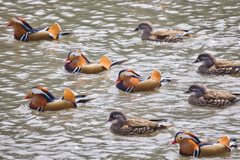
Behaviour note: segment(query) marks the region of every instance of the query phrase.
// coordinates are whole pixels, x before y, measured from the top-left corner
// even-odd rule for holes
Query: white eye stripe
[[[40,89],[36,88],[34,88],[30,90],[33,92],[31,93],[36,94],[43,94],[49,98],[50,99],[51,99],[47,94]]]

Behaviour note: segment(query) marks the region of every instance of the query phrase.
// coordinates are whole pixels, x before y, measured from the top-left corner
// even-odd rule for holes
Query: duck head
[[[23,30],[28,31],[32,30],[32,27],[23,19],[19,17],[12,17],[14,18],[10,19],[10,22],[4,27],[9,27],[11,26],[15,29],[13,30],[20,28],[18,27],[25,29]]]
[[[113,111],[110,113],[109,119],[105,122],[116,121],[114,120],[118,121],[115,123],[121,126],[125,124],[127,120],[127,119],[126,115],[122,112],[117,110]]]
[[[70,62],[78,64],[78,66],[86,65],[90,63],[86,57],[79,51],[74,51],[76,50],[69,52],[68,54],[68,58],[63,61],[65,62],[70,61]]]
[[[211,67],[216,61],[215,56],[210,53],[203,53],[199,54],[197,58],[193,63],[203,62],[202,63],[202,65],[206,67]]]
[[[152,32],[153,31],[153,27],[151,23],[147,21],[142,21],[144,22],[139,23],[138,27],[132,31],[144,30]]]
[[[134,31],[143,30],[143,32],[141,36],[142,39],[148,39],[149,37],[150,35],[151,37],[151,33],[153,30],[153,28],[151,23],[147,21],[144,21],[140,23],[137,28],[132,31]]]
[[[199,154],[200,153],[197,153],[199,149],[198,146],[199,143],[201,142],[196,136],[189,132],[180,132],[176,133],[174,140],[170,143],[171,145],[177,143],[181,144],[180,145],[180,149],[179,152],[181,155],[188,156],[195,156]],[[195,153],[196,155],[193,154]]]
[[[128,77],[138,78],[141,77],[141,76],[132,70],[130,69],[124,69],[120,71],[118,77],[118,79],[114,82],[122,82],[123,81]]]
[[[207,87],[201,84],[195,84],[191,86],[190,86],[189,90],[185,92],[184,93],[184,94],[188,93],[192,93],[194,97],[198,98],[202,96],[208,92],[207,88],[205,88]]]
[[[42,87],[34,87],[32,88],[31,89],[26,97],[22,98],[25,99],[32,98],[33,100],[36,96],[36,98],[43,98],[48,102],[50,102],[54,99],[56,98],[52,95],[53,94],[49,92],[46,88]]]

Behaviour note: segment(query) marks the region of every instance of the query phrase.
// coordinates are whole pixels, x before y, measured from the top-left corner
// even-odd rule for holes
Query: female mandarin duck
[[[233,94],[228,92],[215,90],[208,90],[205,85],[199,84],[195,84],[191,86],[190,86],[189,90],[183,93],[194,93],[188,98],[188,102],[193,105],[199,106],[214,107],[222,107],[231,105],[239,101],[240,101],[240,97],[235,96],[240,94]]]
[[[175,125],[166,126],[162,125],[159,125],[160,122],[165,122],[168,120],[166,119],[130,119],[128,120],[126,116],[123,112],[119,111],[116,110],[116,111],[111,112],[109,119],[105,122],[108,122],[116,120],[116,122],[111,125],[110,130],[112,133],[122,135],[136,135],[149,134],[153,132],[158,130],[165,129],[175,126]]]
[[[200,53],[197,58],[193,63],[202,62],[202,65],[198,68],[198,72],[202,73],[200,74],[215,75],[233,75],[240,74],[240,62],[236,62],[225,60],[220,60],[216,61],[215,56],[209,53]]]
[[[71,33],[67,31],[61,31],[61,30],[60,26],[56,23],[51,27],[43,27],[33,28],[23,19],[19,17],[13,17],[10,21],[5,27],[13,26],[12,27],[14,28],[14,36],[17,40],[26,42],[30,41],[47,40],[53,40],[58,39],[60,35],[66,35]]]
[[[132,31],[144,30],[141,36],[142,40],[146,40],[162,42],[176,42],[181,40],[184,39],[191,37],[199,37],[195,35],[188,34],[188,30],[161,30],[153,32],[153,27],[151,23],[147,21],[142,21],[135,30]]]
[[[179,154],[180,154],[184,156],[202,157],[213,156],[221,156],[229,152],[231,152],[231,147],[237,148],[236,140],[229,139],[229,137],[227,136],[225,136],[217,140],[200,141],[196,136],[191,133],[187,132],[179,132],[175,135],[175,139],[170,144],[180,143],[180,147]]]
[[[161,75],[159,71],[155,70],[154,70],[153,74],[149,77],[143,77],[133,71],[134,70],[128,69],[124,69],[119,72],[119,75],[117,81],[116,79],[117,85],[115,86],[121,90],[128,92],[135,92],[146,91],[150,91],[156,88],[160,88],[161,86],[161,82],[173,82],[177,81],[176,79],[172,80],[168,79],[165,79],[161,80]]]
[[[52,95],[48,90],[42,87],[33,87],[29,92],[27,96],[22,99],[25,99],[32,98],[32,99],[28,106],[30,107],[28,108],[34,109],[38,111],[53,111],[60,110],[68,108],[75,108],[80,103],[84,103],[94,99],[80,99],[87,96],[86,95],[82,95],[76,96],[74,94],[71,90],[67,89],[64,90],[64,94],[61,98],[57,98]]]
[[[68,53],[68,58],[64,60],[64,62],[71,61],[67,63],[64,66],[67,71],[71,73],[81,73],[92,74],[96,74],[101,72],[105,70],[109,70],[111,67],[122,63],[127,61],[128,59],[123,60],[119,61],[111,61],[108,57],[104,56],[102,56],[102,57],[98,63],[91,63],[81,52],[77,51],[72,51]]]

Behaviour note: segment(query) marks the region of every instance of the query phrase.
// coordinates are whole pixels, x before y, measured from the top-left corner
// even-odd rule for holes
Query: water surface
[[[179,145],[169,145],[177,131],[188,131],[194,133],[201,139],[216,139],[228,134],[230,138],[240,139],[240,104],[224,108],[207,108],[192,106],[187,103],[188,95],[182,93],[188,89],[191,84],[198,83],[204,84],[210,89],[217,89],[232,92],[240,92],[240,78],[228,76],[204,76],[196,73],[199,64],[192,64],[199,53],[209,52],[215,55],[217,59],[223,59],[239,61],[239,44],[240,32],[238,28],[240,21],[239,0],[227,1],[205,0],[201,1],[161,0],[147,1],[149,0],[129,1],[117,0],[65,1],[52,0],[48,1],[19,0],[12,2],[0,0],[0,48],[1,52],[0,59],[0,96],[1,100],[0,121],[1,142],[0,155],[1,159],[191,159],[178,154]],[[40,112],[26,108],[29,101],[21,99],[28,93],[30,88],[35,86],[43,86],[57,96],[62,96],[64,88],[70,88],[76,94],[87,94],[97,99],[85,104],[78,108],[53,112]],[[111,123],[104,123],[112,110],[120,110],[126,113],[129,118],[169,118],[168,125],[173,124],[177,126],[150,136],[134,137],[128,137],[113,135],[109,130]],[[154,69],[158,70],[163,74],[180,80],[177,82],[163,86],[160,90],[132,94],[123,92],[114,87],[120,69],[131,68],[141,75],[150,76]],[[33,27],[43,25],[50,26],[56,22],[65,30],[73,31],[74,35],[60,40],[31,42],[25,43],[14,40],[12,27],[3,27],[15,16],[22,17]],[[71,50],[79,50],[88,58],[92,60],[99,60],[103,54],[115,60],[128,58],[129,61],[108,71],[95,75],[76,75],[67,73],[61,67],[65,65],[63,61]],[[191,33],[201,35],[200,38],[187,40],[183,42],[173,43],[159,43],[143,41],[140,38],[141,32],[132,32],[140,22],[146,20],[152,22],[154,29],[188,29]],[[236,150],[225,156],[229,159],[239,159],[240,150]]]

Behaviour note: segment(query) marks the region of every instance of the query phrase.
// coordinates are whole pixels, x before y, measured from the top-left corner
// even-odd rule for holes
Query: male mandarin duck
[[[172,80],[168,79],[165,79],[161,80],[161,75],[159,71],[155,70],[154,71],[152,75],[148,77],[143,77],[138,74],[132,70],[130,69],[124,69],[119,72],[118,79],[116,80],[117,84],[116,87],[120,89],[121,90],[128,92],[135,92],[146,91],[150,91],[156,88],[160,88],[161,86],[161,82],[173,82],[177,81],[176,79]]]
[[[236,62],[225,60],[220,60],[216,61],[215,56],[209,53],[200,53],[197,58],[193,63],[203,62],[201,66],[199,66],[198,71],[199,72],[202,74],[213,75],[233,75],[240,74],[240,62]]]
[[[137,28],[132,31],[144,30],[143,31],[141,36],[142,40],[146,40],[162,42],[176,42],[181,40],[184,39],[192,37],[199,37],[195,35],[188,34],[188,30],[160,30],[153,32],[153,27],[151,23],[147,21],[144,21],[140,23]]]
[[[216,156],[221,156],[229,152],[231,152],[231,147],[237,148],[236,140],[231,139],[227,136],[222,137],[217,140],[213,140],[201,141],[194,135],[192,133],[186,132],[178,132],[175,136],[174,140],[169,144],[172,144],[179,143],[180,147],[179,154],[183,155],[184,156],[203,157]]]
[[[116,119],[116,122],[111,125],[110,130],[112,133],[120,135],[136,135],[149,134],[153,132],[158,130],[165,129],[175,126],[175,125],[166,126],[158,124],[161,122],[165,122],[168,120],[166,119],[130,119],[128,120],[126,115],[122,112],[117,110],[112,112],[111,111],[109,119],[105,122],[115,121]]]
[[[64,35],[70,34],[70,32],[66,31],[61,31],[61,30],[60,26],[56,23],[51,27],[43,27],[33,28],[23,19],[19,17],[13,17],[10,21],[5,27],[7,27],[12,26],[14,29],[14,38],[20,41],[28,42],[29,41],[48,40],[54,40],[59,38],[59,36]]]
[[[231,105],[239,101],[240,101],[240,97],[238,97],[236,96],[240,94],[233,94],[228,92],[216,90],[208,90],[205,85],[199,84],[195,84],[191,86],[190,86],[189,90],[183,93],[194,93],[188,98],[188,102],[193,105],[199,106],[214,107],[222,107]]]
[[[72,51],[68,53],[68,58],[64,60],[64,62],[71,61],[67,63],[64,66],[67,71],[71,73],[81,73],[92,74],[96,74],[101,72],[105,70],[109,70],[111,67],[116,65],[121,64],[127,61],[128,59],[123,60],[119,61],[112,61],[106,56],[102,56],[98,63],[93,63],[88,60],[81,52],[77,51]]]
[[[32,98],[32,99],[28,106],[30,107],[28,108],[34,109],[38,111],[53,111],[60,110],[68,108],[73,108],[77,107],[79,103],[84,103],[94,99],[81,99],[87,96],[85,95],[81,95],[75,96],[73,92],[71,90],[67,89],[64,90],[64,94],[62,97],[58,98],[54,97],[46,88],[40,87],[32,87],[27,96],[22,99],[25,99]]]

